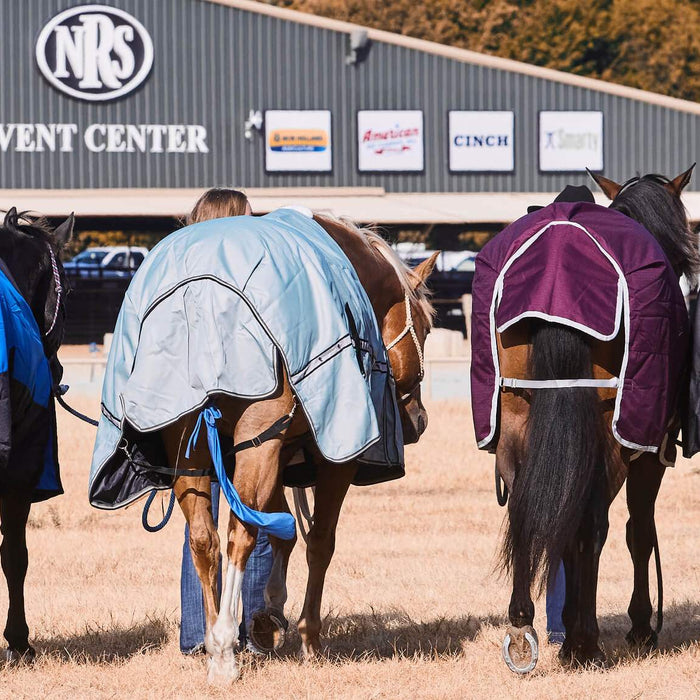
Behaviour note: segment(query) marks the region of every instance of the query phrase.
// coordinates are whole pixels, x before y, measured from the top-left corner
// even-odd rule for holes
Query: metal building
[[[527,204],[548,202],[567,182],[586,183],[585,166],[619,180],[644,171],[676,175],[696,160],[700,127],[700,105],[629,88],[243,0],[109,0],[75,7],[76,0],[0,0],[0,26],[4,28],[0,54],[0,207],[15,205],[55,215],[74,209],[79,216],[167,217],[185,212],[203,188],[221,183],[246,187],[257,212],[295,201],[367,222],[411,224],[501,222],[520,217]],[[700,193],[689,192],[685,200],[693,219],[700,219]]]

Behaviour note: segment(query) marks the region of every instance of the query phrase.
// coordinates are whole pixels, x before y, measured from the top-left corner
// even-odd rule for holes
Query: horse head
[[[689,169],[672,179],[656,174],[633,177],[623,184],[619,184],[601,175],[588,172],[611,202],[610,208],[617,210],[635,220],[646,228],[657,240],[678,277],[685,275],[692,287],[700,267],[700,258],[697,236],[690,227],[686,210],[681,201],[681,193],[691,179],[695,163]]]
[[[391,306],[385,316],[382,326],[382,335],[388,352],[396,386],[405,444],[416,443],[427,426],[427,413],[421,401],[421,382],[424,376],[424,344],[432,326],[432,308],[425,297],[425,285],[434,268],[439,251],[409,272],[410,286],[404,287],[404,298]]]
[[[64,271],[60,261],[61,250],[69,240],[73,232],[74,218],[72,214],[51,232],[46,220],[18,212],[14,206],[6,214],[0,230],[0,257],[18,289],[30,307],[38,326],[42,339],[46,356],[51,359],[55,356],[63,339],[67,285]]]

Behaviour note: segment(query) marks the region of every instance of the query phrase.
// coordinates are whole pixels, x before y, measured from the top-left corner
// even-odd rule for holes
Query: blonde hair
[[[242,191],[229,188],[218,188],[210,188],[202,194],[187,217],[185,223],[189,225],[211,219],[245,215],[250,202]]]

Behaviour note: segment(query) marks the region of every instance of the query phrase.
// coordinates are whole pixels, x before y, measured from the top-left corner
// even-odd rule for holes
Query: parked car
[[[143,261],[148,252],[148,248],[132,246],[112,246],[108,247],[92,247],[85,250],[63,265],[64,269],[69,276],[83,278],[130,278]]]

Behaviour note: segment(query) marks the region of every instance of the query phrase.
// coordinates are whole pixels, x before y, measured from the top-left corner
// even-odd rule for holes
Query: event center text
[[[93,123],[81,131],[76,123],[43,124],[39,123],[0,123],[0,152],[72,152],[82,146],[91,152],[162,153],[208,153],[207,132],[205,126],[182,124],[109,124]]]

